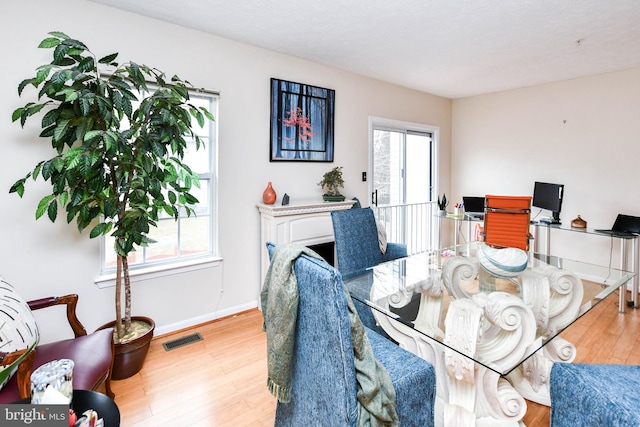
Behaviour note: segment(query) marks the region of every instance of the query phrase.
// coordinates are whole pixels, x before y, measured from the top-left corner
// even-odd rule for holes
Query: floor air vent
[[[198,333],[194,333],[174,340],[163,343],[163,347],[164,347],[166,351],[174,350],[174,349],[188,345],[195,342],[203,340],[202,336]]]

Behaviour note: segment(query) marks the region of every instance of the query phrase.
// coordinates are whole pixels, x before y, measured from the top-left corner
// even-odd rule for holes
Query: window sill
[[[131,283],[178,274],[180,274],[218,266],[224,260],[220,257],[209,257],[195,260],[186,261],[181,263],[175,263],[164,265],[158,265],[146,268],[130,270],[130,279]],[[115,286],[116,272],[110,274],[102,275],[95,279],[95,284],[100,288],[106,288]]]

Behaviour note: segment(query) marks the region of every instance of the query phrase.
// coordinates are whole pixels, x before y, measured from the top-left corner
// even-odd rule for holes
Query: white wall
[[[566,225],[579,214],[587,221],[589,228],[610,228],[618,212],[640,216],[640,186],[638,169],[640,157],[640,69],[605,74],[487,95],[454,100],[453,108],[451,184],[453,196],[494,194],[517,195],[532,195],[534,180],[565,184],[565,194],[561,218]],[[609,259],[610,239],[557,232],[552,235],[552,253],[607,265]],[[614,266],[618,266],[615,256],[618,246],[614,244]]]
[[[440,185],[446,192],[449,188],[451,100],[398,87],[339,70],[80,0],[25,0],[3,4],[0,16],[0,33],[5,40],[0,85],[0,140],[4,149],[0,161],[0,215],[3,244],[0,248],[0,274],[17,286],[26,299],[73,292],[80,294],[79,315],[90,331],[113,318],[113,288],[99,289],[93,283],[99,272],[99,243],[78,234],[74,225],[67,225],[61,217],[54,226],[45,219],[34,221],[36,203],[46,192],[45,184],[30,182],[23,200],[7,193],[10,185],[29,171],[38,161],[51,156],[46,141],[37,139],[37,118],[23,130],[10,120],[11,112],[31,99],[33,91],[18,99],[16,87],[21,80],[35,75],[35,67],[50,61],[50,51],[35,48],[49,31],[62,31],[84,42],[99,56],[119,51],[121,61],[133,60],[185,78],[196,86],[221,90],[219,116],[219,243],[224,262],[219,267],[137,283],[133,287],[133,312],[154,318],[160,329],[166,330],[256,306],[260,281],[259,217],[256,208],[268,180],[272,182],[280,198],[286,191],[293,200],[320,198],[322,193],[316,184],[324,172],[334,166],[344,166],[346,195],[368,200],[367,183],[361,182],[360,173],[367,170],[367,128],[369,115],[438,126],[440,130]],[[320,163],[269,163],[269,80],[271,76],[336,89],[335,163]],[[49,315],[41,316],[41,327],[56,329],[60,325]],[[55,336],[50,330],[46,340]]]

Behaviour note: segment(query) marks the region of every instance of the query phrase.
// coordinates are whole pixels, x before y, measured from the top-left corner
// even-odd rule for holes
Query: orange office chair
[[[485,195],[485,202],[484,231],[484,240],[486,244],[497,246],[518,248],[523,250],[528,251],[531,236],[529,231],[530,221],[531,196],[505,196]]]

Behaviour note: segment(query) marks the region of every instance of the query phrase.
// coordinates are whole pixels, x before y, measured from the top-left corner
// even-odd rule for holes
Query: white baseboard
[[[170,324],[161,326],[160,327],[156,326],[154,333],[154,337],[160,336],[195,326],[238,313],[256,308],[258,307],[258,301],[254,301],[243,305],[237,306],[191,318]]]

